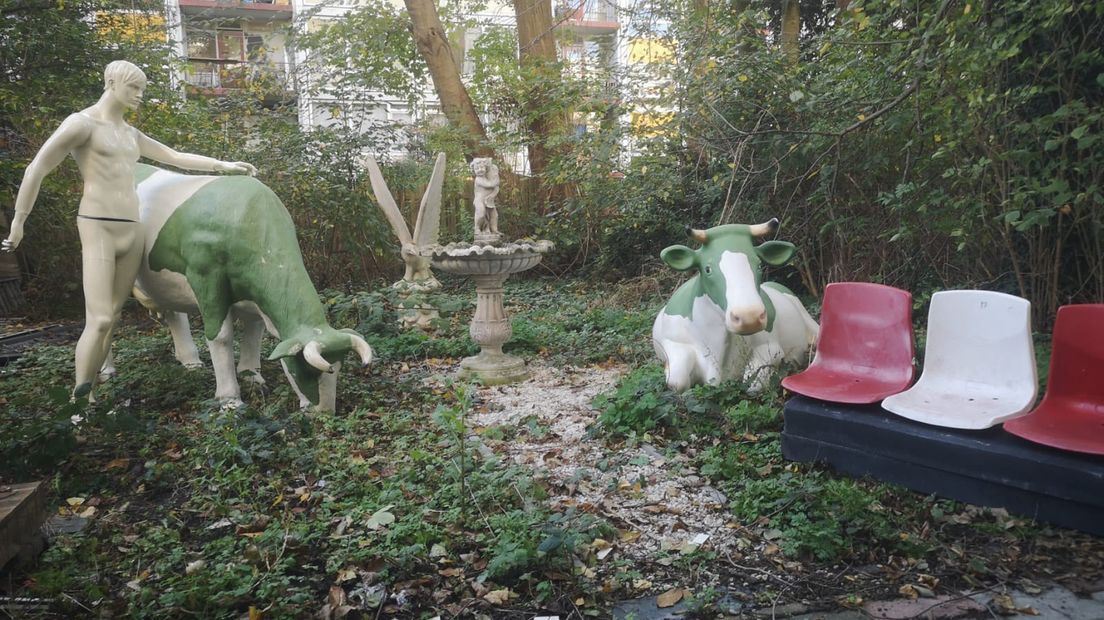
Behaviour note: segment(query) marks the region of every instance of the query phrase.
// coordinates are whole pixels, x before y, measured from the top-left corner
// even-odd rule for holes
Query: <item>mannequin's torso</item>
[[[95,117],[93,109],[89,108],[70,117],[67,122],[79,123],[88,136],[81,145],[72,150],[72,154],[77,163],[84,181],[84,189],[78,213],[82,217],[138,221],[138,198],[134,188],[134,170],[140,154],[136,130],[123,121],[112,122]]]

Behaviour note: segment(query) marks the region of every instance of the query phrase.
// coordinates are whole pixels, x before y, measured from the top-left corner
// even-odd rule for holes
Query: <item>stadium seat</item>
[[[1069,451],[1100,455],[1104,455],[1104,304],[1066,305],[1059,309],[1055,324],[1046,392],[1040,405],[1028,415],[1005,423],[1004,427],[1006,431],[1033,442]]]
[[[911,384],[914,375],[913,358],[914,354],[911,316],[912,300],[910,293],[893,287],[870,283],[843,282],[829,284],[825,290],[820,321],[821,328],[815,358],[807,370],[785,378],[782,382],[784,388],[798,394],[822,400],[840,403],[865,404],[879,402],[887,396],[901,392]]]
[[[1037,392],[1037,378],[1030,324],[1030,301],[1014,296],[991,291],[958,290],[937,292],[932,298],[928,318],[928,331],[923,371],[917,383],[910,390],[885,398],[882,407],[902,417],[937,426],[964,429],[985,429],[1026,413],[1034,403]]]

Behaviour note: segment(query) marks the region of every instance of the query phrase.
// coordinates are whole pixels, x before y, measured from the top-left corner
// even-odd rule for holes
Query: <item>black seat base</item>
[[[1029,442],[997,428],[972,431],[934,427],[895,416],[876,405],[844,405],[795,396],[784,407],[785,427],[782,436],[783,456],[793,461],[825,463],[846,474],[871,477],[907,487],[915,491],[984,506],[1001,507],[1022,516],[1104,536],[1104,457],[1067,452]]]

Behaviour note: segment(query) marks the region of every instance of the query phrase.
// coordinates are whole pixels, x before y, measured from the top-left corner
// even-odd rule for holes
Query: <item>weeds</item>
[[[769,533],[768,542],[787,555],[798,558],[832,561],[897,554],[906,557],[922,556],[934,546],[933,541],[921,542],[915,530],[926,520],[928,510],[921,498],[884,485],[834,476],[821,468],[786,463],[781,455],[780,434],[782,427],[781,404],[771,396],[749,396],[738,382],[695,387],[680,395],[667,389],[661,368],[651,363],[628,373],[614,390],[594,398],[594,404],[601,412],[595,430],[617,438],[664,437],[675,443],[703,444],[695,459],[700,473],[710,478],[729,498],[733,519]],[[763,392],[771,395],[780,393],[777,389]]]
[[[594,561],[594,539],[616,542],[631,524],[614,529],[599,506],[548,501],[553,492],[532,470],[499,458],[481,442],[535,444],[556,438],[554,426],[534,415],[507,425],[473,430],[468,420],[475,403],[471,386],[433,376],[432,357],[457,358],[475,351],[465,331],[471,313],[470,291],[446,287],[434,296],[442,314],[434,334],[399,331],[392,292],[324,295],[336,326],[358,328],[380,354],[376,369],[342,373],[338,414],[301,412],[277,365],[262,365],[266,388],[243,384],[246,407],[223,411],[208,399],[214,388],[209,369],[183,371],[172,357],[168,334],[124,330],[115,347],[119,374],[99,390],[97,405],[69,401],[72,347],[41,347],[0,374],[0,476],[52,476],[56,501],[75,496],[97,510],[88,531],[58,538],[26,579],[23,593],[60,600],[52,614],[85,616],[95,601],[98,614],[142,618],[178,617],[235,618],[263,612],[265,618],[312,617],[326,598],[339,590],[367,616],[416,616],[425,609],[447,609],[495,591],[510,591],[519,605],[569,610],[580,599],[593,614],[604,592],[640,592],[635,585],[655,578],[652,565],[610,557],[603,585],[587,573],[604,565]],[[781,405],[776,396],[750,396],[735,382],[674,393],[667,389],[647,336],[655,305],[646,299],[629,309],[612,304],[605,290],[537,282],[513,283],[506,294],[516,333],[515,349],[553,365],[628,360],[633,367],[613,390],[593,400],[600,412],[589,441],[610,441],[619,450],[656,449],[622,459],[615,450],[591,463],[578,463],[569,485],[593,484],[603,473],[622,466],[645,467],[659,457],[673,470],[691,469],[727,496],[732,525],[751,531],[766,551],[820,565],[888,557],[931,558],[950,536],[982,535],[1017,542],[1033,530],[981,515],[951,514],[960,507],[783,461],[780,453]],[[697,575],[725,559],[703,548],[687,555],[659,555],[678,575]],[[705,613],[716,603],[714,592],[695,591],[693,607]],[[989,575],[995,562],[987,559],[968,566],[971,575]],[[644,495],[630,490],[624,497],[637,502]]]

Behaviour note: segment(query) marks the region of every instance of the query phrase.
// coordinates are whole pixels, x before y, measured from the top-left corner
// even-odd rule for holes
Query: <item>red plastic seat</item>
[[[1011,433],[1033,442],[1069,451],[1104,455],[1104,304],[1065,305],[1058,310],[1053,336],[1048,385],[1043,399],[1037,408],[1026,416],[1005,422],[1004,429]]]
[[[821,328],[815,357],[808,370],[785,378],[782,382],[783,387],[795,393],[832,402],[861,404],[878,402],[907,388],[914,377],[913,358],[914,354],[911,312],[912,308],[911,293],[900,289],[872,283],[844,282],[826,286],[820,322]]]

